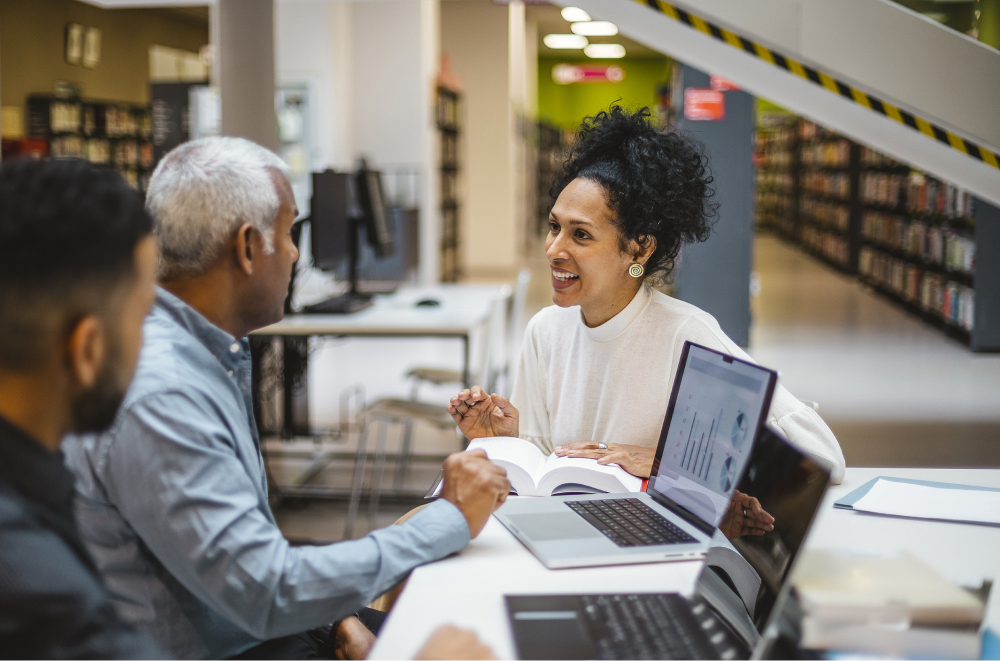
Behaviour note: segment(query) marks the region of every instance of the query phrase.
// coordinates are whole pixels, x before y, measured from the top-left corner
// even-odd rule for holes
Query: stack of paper
[[[825,551],[811,551],[802,557],[793,580],[804,614],[801,629],[803,648],[868,653],[899,657],[974,659],[980,655],[979,629],[985,609],[983,601],[968,591],[955,585],[911,555],[871,556]]]
[[[1000,525],[1000,490],[981,490],[970,487],[958,488],[954,485],[917,484],[891,480],[879,479],[862,498],[853,503],[853,510],[887,515],[938,520],[945,520]]]

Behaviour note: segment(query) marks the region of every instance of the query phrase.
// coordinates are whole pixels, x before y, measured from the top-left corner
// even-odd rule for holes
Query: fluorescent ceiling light
[[[576,22],[571,25],[571,30],[574,34],[588,36],[612,36],[618,34],[618,29],[613,23],[605,21],[591,21],[589,22]]]
[[[573,34],[550,34],[543,37],[543,42],[549,49],[584,49],[588,44],[588,39],[584,36]]]
[[[598,59],[614,59],[623,58],[626,54],[624,46],[620,44],[590,44],[583,51],[588,57]]]
[[[576,22],[584,22],[591,21],[590,15],[585,11],[576,7],[566,7],[561,10],[561,13],[563,19],[571,23]]]

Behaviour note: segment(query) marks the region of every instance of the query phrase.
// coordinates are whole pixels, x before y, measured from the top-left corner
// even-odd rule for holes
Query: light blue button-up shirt
[[[120,615],[178,658],[222,658],[235,655],[263,640],[301,632],[345,617],[398,582],[414,567],[460,550],[469,542],[469,529],[461,512],[448,501],[438,500],[401,525],[377,531],[362,539],[325,546],[291,547],[283,537],[269,508],[266,479],[251,403],[251,367],[248,341],[228,335],[174,295],[161,289],[144,327],[144,342],[137,371],[111,431],[103,434],[73,437],[64,444],[68,465],[77,477],[76,512],[81,535],[99,567]]]

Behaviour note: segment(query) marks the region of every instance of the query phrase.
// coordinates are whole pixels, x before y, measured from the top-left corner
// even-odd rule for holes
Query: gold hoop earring
[[[635,278],[641,277],[644,273],[644,268],[642,264],[635,263],[630,266],[628,271],[631,276]]]

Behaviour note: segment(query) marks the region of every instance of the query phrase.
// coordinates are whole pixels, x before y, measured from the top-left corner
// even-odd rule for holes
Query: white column
[[[510,276],[517,258],[517,229],[515,225],[515,196],[513,192],[512,139],[514,127],[510,99],[510,65],[509,46],[510,10],[503,5],[463,0],[445,0],[442,4],[442,50],[450,56],[452,67],[463,82],[462,98],[464,107],[460,145],[462,174],[461,251],[464,270],[470,276]]]
[[[218,80],[222,103],[222,131],[223,135],[244,137],[273,150],[277,149],[274,106],[274,0],[217,0],[217,46]]]

